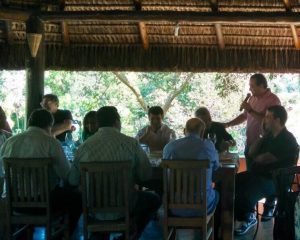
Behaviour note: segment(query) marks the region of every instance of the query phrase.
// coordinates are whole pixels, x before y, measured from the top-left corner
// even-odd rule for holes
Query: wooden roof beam
[[[89,12],[66,11],[62,12],[42,12],[39,14],[39,18],[44,21],[83,21],[88,20],[93,21],[111,21],[109,22],[118,21],[136,22],[159,21],[166,21],[179,22],[184,21],[188,22],[213,23],[251,23],[258,24],[256,23],[267,24],[292,24],[290,23],[300,24],[300,13],[294,12],[221,12],[223,13],[205,12],[201,13],[197,12],[193,12],[153,11],[146,12],[146,11],[102,11],[94,12],[96,11]],[[0,10],[0,20],[1,18],[1,8]]]
[[[219,48],[220,49],[222,50],[225,49],[225,43],[223,35],[222,30],[221,24],[217,23],[218,24],[215,24],[216,35],[217,37]]]
[[[147,31],[147,27],[145,23],[141,21],[141,22],[138,23],[139,30],[140,36],[144,50],[148,50],[149,48],[149,43]],[[142,9],[142,0],[133,0],[134,10],[139,11],[143,10]]]
[[[29,18],[32,13],[31,11],[25,11],[21,10],[13,9],[6,7],[0,7],[0,20],[17,21],[21,21],[26,22]]]
[[[194,12],[152,11],[147,12],[143,11],[97,11],[99,12],[91,11],[82,12],[74,11],[65,11],[45,12],[41,11],[37,16],[43,21],[94,21],[126,21],[130,22],[165,21],[179,22],[184,21],[189,22],[212,23],[222,23],[220,24],[232,23],[275,24],[273,25],[282,24],[300,24],[300,12],[221,12],[202,12],[204,13]],[[33,11],[13,9],[6,7],[0,7],[0,20],[21,21],[27,21],[34,12]]]
[[[291,11],[292,7],[290,1],[291,0],[283,0],[284,8],[285,6],[286,11]]]
[[[212,12],[218,12],[218,0],[209,0],[210,5],[212,10]]]
[[[292,35],[294,40],[294,42],[296,49],[300,49],[300,43],[299,38],[297,32],[296,26],[293,24],[290,25],[292,31]]]
[[[143,47],[145,50],[149,49],[149,42],[147,32],[147,28],[145,23],[143,22],[139,22],[139,30],[142,43]]]
[[[67,22],[63,21],[62,23],[61,21],[61,26],[62,38],[63,44],[65,47],[69,47],[70,44],[69,29]]]

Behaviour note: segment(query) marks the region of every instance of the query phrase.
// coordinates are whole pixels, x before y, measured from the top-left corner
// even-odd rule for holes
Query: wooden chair
[[[206,182],[207,173],[206,172],[210,165],[209,160],[163,160],[161,165],[163,168],[164,190],[164,239],[169,239],[176,234],[176,228],[201,229],[202,239],[214,239],[214,232],[213,228],[214,224],[214,213],[207,215],[207,205]],[[175,216],[170,212],[175,209],[191,209],[200,212],[199,216],[195,217],[181,217]]]
[[[28,159],[30,158],[4,158],[5,177],[7,206],[7,221],[8,225],[7,234],[7,239],[12,239],[22,231],[33,225],[40,226],[46,226],[46,239],[50,240],[62,234],[65,229],[65,225],[60,224],[60,220],[63,220],[63,214],[55,214],[51,212],[50,203],[49,170],[52,159],[44,158]],[[23,225],[23,227],[14,233],[12,231],[12,225]],[[53,228],[55,224],[55,232]]]
[[[129,182],[131,170],[131,161],[119,161],[117,162],[104,162],[80,163],[82,189],[83,205],[84,233],[84,239],[87,240],[89,232],[91,233],[100,232],[125,232],[125,239],[129,239],[129,193],[130,189]],[[101,221],[96,219],[95,217],[91,218],[91,216],[96,216],[101,213],[120,214],[125,219]]]

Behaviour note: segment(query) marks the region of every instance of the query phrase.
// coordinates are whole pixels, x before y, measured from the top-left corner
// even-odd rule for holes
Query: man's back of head
[[[105,107],[101,107],[97,112],[97,118],[99,126],[99,128],[106,127],[112,127],[116,128],[120,130],[121,128],[120,116],[116,107],[112,106],[103,106]]]
[[[197,118],[191,118],[186,122],[185,131],[186,135],[193,134],[194,134],[198,135],[202,137],[203,133],[205,129],[205,124],[201,119]]]
[[[54,122],[54,121],[53,117],[51,113],[45,109],[35,109],[31,114],[28,121],[28,126],[31,127],[37,127],[43,129],[48,129],[52,127]]]

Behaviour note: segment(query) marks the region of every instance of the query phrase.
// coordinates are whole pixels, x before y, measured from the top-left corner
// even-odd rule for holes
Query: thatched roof
[[[144,70],[223,71],[264,71],[299,72],[300,60],[300,43],[298,39],[300,32],[300,3],[296,0],[160,0],[41,0],[2,0],[0,11],[0,69],[19,69],[24,68],[28,47],[26,40],[26,21],[30,15],[36,15],[44,24],[45,57],[47,69],[70,69],[85,70],[89,69],[104,70]]]

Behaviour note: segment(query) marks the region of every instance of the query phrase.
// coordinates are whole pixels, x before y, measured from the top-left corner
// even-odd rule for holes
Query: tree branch
[[[113,72],[113,73],[117,78],[119,80],[127,86],[132,92],[135,96],[138,102],[144,111],[147,112],[148,110],[147,105],[144,100],[142,96],[139,91],[136,90],[132,84],[131,86],[131,84],[125,75],[125,74],[120,73],[116,72]]]
[[[168,113],[167,112],[171,106],[172,102],[185,88],[190,82],[191,80],[194,75],[193,73],[190,73],[186,78],[185,80],[178,89],[171,93],[168,97],[163,107],[164,114]]]

